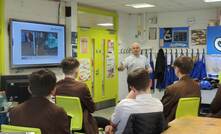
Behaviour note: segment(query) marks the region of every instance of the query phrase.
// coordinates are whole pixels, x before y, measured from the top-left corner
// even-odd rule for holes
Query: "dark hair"
[[[74,69],[78,68],[80,64],[78,60],[72,57],[68,57],[64,59],[63,59],[61,63],[61,66],[64,74],[72,74],[74,70]]]
[[[40,96],[38,97],[48,96],[54,88],[56,83],[56,78],[55,74],[51,71],[47,69],[43,69],[43,70],[36,71],[29,75],[29,84],[31,92],[33,96]]]
[[[149,75],[148,71],[142,68],[138,68],[140,69],[135,69],[135,70],[129,73],[127,79],[128,87],[132,86],[133,87],[137,90],[140,91],[145,91],[146,89],[149,85],[148,86],[149,82]]]
[[[188,74],[192,71],[193,67],[193,60],[189,57],[185,56],[181,56],[177,58],[176,59],[174,62],[174,66],[179,68],[180,72],[183,74]]]

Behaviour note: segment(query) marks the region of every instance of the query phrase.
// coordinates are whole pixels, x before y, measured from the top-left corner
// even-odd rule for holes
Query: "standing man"
[[[192,70],[193,66],[193,62],[191,58],[186,56],[181,56],[176,59],[174,63],[175,74],[179,79],[177,82],[167,87],[164,93],[164,95],[161,101],[162,102],[164,107],[163,109],[166,120],[169,122],[175,119],[175,115],[179,99],[181,98],[192,97],[201,97],[200,87],[199,86],[195,81],[190,78],[189,74]]]
[[[132,55],[131,55],[124,60],[118,68],[119,71],[123,71],[126,67],[127,68],[127,72],[129,73],[138,68],[140,68],[147,69],[147,70],[149,73],[153,71],[152,70],[148,62],[146,57],[140,54],[141,50],[141,49],[139,44],[135,42],[135,43],[132,44],[131,49],[132,51]]]

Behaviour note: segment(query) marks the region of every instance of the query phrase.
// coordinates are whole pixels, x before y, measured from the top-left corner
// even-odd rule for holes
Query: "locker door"
[[[105,33],[105,43],[104,50],[105,54],[104,55],[105,63],[104,74],[105,72],[104,79],[104,86],[105,96],[107,99],[116,98],[117,100],[118,86],[118,72],[117,68],[118,58],[118,46],[116,40],[116,34],[114,34],[111,30],[111,32],[106,30]]]
[[[95,40],[95,53],[94,64],[95,62],[94,66],[95,72],[94,79],[95,77],[94,82],[94,88],[95,94],[94,98],[96,102],[100,102],[102,97],[102,70],[102,52],[100,44],[101,44],[100,37],[99,38],[99,33],[96,29],[92,29],[92,31],[91,29],[92,35]]]
[[[117,64],[117,52],[116,35],[114,34],[110,34],[110,32],[105,29],[97,29],[93,31],[95,32],[97,42],[96,47],[97,50],[98,48],[99,53],[97,54],[98,56],[97,60],[99,69],[99,73],[97,80],[96,82],[95,80],[95,85],[99,86],[99,87],[95,89],[98,96],[98,100],[101,101],[113,99],[117,99],[118,83],[117,81],[118,73],[116,68]]]

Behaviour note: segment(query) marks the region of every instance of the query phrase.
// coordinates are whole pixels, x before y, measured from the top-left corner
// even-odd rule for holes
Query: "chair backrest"
[[[189,115],[192,116],[198,116],[199,106],[200,102],[200,98],[198,97],[192,97],[190,98],[180,98],[177,106],[176,113],[176,118],[177,118]]]
[[[165,119],[165,118],[162,112],[155,112],[151,113],[143,113],[131,114],[127,122],[127,124],[124,130],[123,134],[160,134],[167,126]]]
[[[8,125],[2,124],[1,127],[1,132],[33,132],[33,134],[41,134],[41,130],[39,128],[25,127],[20,126]]]
[[[73,130],[81,130],[82,128],[83,119],[83,115],[80,99],[77,97],[61,96],[56,96],[56,105],[57,105],[63,108],[71,118],[71,122],[70,129]]]

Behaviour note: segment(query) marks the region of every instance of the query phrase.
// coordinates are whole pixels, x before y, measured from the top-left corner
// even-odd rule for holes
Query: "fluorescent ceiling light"
[[[113,24],[111,23],[101,23],[96,25],[100,26],[113,26]]]
[[[127,6],[135,8],[144,8],[155,7],[155,5],[153,5],[145,3],[139,3],[135,4],[128,4],[124,5]]]
[[[204,2],[217,2],[221,1],[221,0],[204,0]]]

